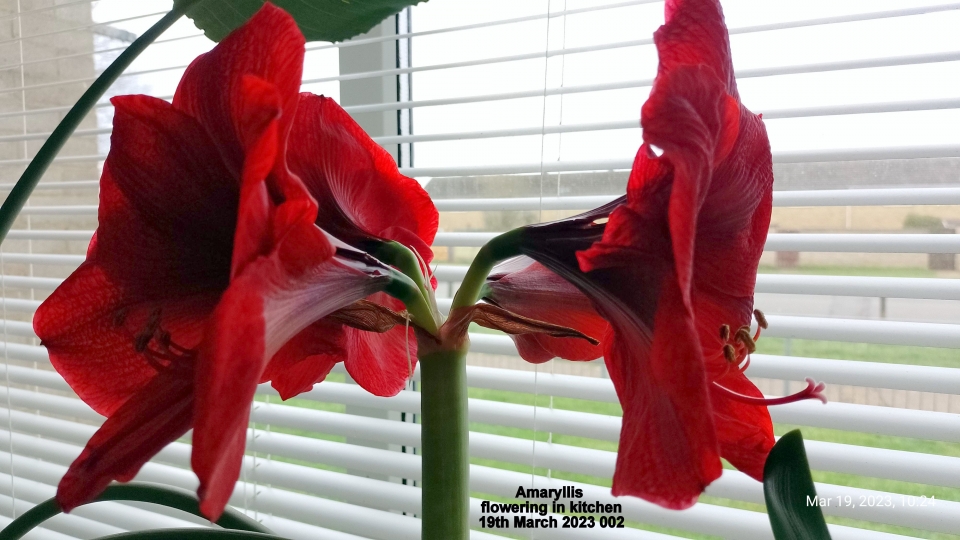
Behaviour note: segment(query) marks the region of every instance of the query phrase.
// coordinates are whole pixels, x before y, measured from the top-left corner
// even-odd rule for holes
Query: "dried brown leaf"
[[[595,345],[600,342],[596,339],[572,328],[553,324],[522,316],[491,304],[478,304],[472,307],[471,320],[481,326],[501,331],[510,335],[533,334],[544,334],[552,337],[563,338],[578,338],[583,339]]]
[[[376,303],[365,300],[360,300],[333,313],[329,317],[348,326],[367,331],[379,333],[384,333],[390,330],[395,326],[407,324],[407,311],[398,312]]]

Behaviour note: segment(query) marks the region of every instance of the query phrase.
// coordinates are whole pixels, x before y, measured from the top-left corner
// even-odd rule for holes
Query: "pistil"
[[[767,406],[787,404],[809,399],[817,399],[826,404],[827,400],[822,393],[826,387],[823,382],[817,382],[811,378],[806,378],[807,386],[805,389],[795,394],[774,398],[760,398],[741,394],[724,387],[715,381],[711,384],[729,398],[748,404],[762,406]]]

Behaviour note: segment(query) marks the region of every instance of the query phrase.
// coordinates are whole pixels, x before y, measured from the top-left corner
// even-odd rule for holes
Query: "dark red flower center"
[[[174,341],[170,332],[164,329],[161,323],[162,309],[158,307],[152,311],[141,329],[137,333],[130,332],[129,336],[135,351],[143,356],[147,363],[158,372],[172,368],[189,366],[196,357],[196,350],[181,346]],[[127,317],[126,309],[120,309],[115,313],[113,322],[116,327],[123,328]]]

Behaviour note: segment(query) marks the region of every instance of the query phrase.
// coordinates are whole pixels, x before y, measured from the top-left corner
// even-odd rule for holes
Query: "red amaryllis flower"
[[[425,270],[433,255],[430,248],[438,228],[439,214],[429,196],[417,181],[400,174],[394,159],[380,146],[332,99],[303,92],[300,99],[291,134],[287,157],[290,170],[298,176],[320,205],[316,225],[353,246],[374,253],[383,242],[394,241],[415,251]],[[402,389],[416,363],[416,341],[413,328],[400,325],[381,333],[369,332],[329,319],[317,322],[311,330],[317,337],[311,340],[318,353],[305,358],[299,355],[278,355],[263,375],[285,399],[301,393],[326,376],[337,362],[343,361],[347,370],[358,383],[374,395],[393,396]],[[383,293],[369,299],[376,304],[395,310],[402,309],[403,304]]]
[[[665,24],[654,35],[660,58],[659,72],[641,118],[644,141],[633,166],[626,197],[575,218],[529,227],[521,235],[521,251],[577,285],[611,326],[603,341],[605,360],[623,409],[623,422],[613,489],[615,495],[635,495],[669,508],[681,509],[691,506],[706,486],[721,474],[720,456],[760,481],[767,454],[775,441],[764,397],[742,372],[744,359],[754,346],[750,332],[756,272],[770,220],[773,176],[769,143],[761,120],[739,102],[721,8],[717,0],[667,0]],[[778,402],[819,396],[822,387],[811,385],[805,392]],[[556,302],[562,305],[571,297],[558,296]]]
[[[172,104],[145,96],[115,97],[114,131],[101,182],[99,225],[85,262],[38,309],[33,323],[56,368],[86,403],[108,418],[60,482],[57,498],[66,511],[96,496],[111,480],[128,481],[156,451],[194,427],[193,467],[200,479],[201,510],[213,520],[221,514],[239,475],[251,401],[262,372],[272,357],[301,358],[313,354],[324,343],[313,339],[312,322],[381,290],[391,281],[390,270],[366,254],[344,244],[316,226],[318,206],[298,178],[288,172],[284,152],[299,98],[304,40],[291,16],[267,3],[253,19],[188,67]]]

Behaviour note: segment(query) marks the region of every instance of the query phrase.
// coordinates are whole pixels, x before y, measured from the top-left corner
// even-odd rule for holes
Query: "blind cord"
[[[9,438],[9,465],[11,501],[11,515],[14,519],[17,517],[14,460],[14,450],[12,418],[12,402],[10,388],[9,366],[10,367],[8,342],[9,338],[7,330],[6,294],[5,285],[6,270],[3,258],[2,246],[0,246],[0,296],[2,296],[3,305],[0,309],[4,323],[3,337],[4,341],[4,370],[6,393],[7,421],[7,430]],[[25,86],[23,39],[18,39],[19,70],[21,87]],[[17,0],[17,26],[18,38],[22,37],[23,33],[21,10],[21,1]],[[21,104],[23,112],[27,110],[26,99],[26,90],[21,90]],[[24,114],[21,124],[23,135],[27,134],[27,120]],[[24,140],[23,145],[24,158],[29,158],[28,149],[28,143]],[[29,267],[29,275],[33,276],[33,266],[32,263]],[[32,240],[28,244],[28,252],[32,253]],[[31,299],[33,299],[34,292],[31,288]],[[28,229],[30,228],[29,217],[28,218]]]
[[[544,160],[547,105],[547,91],[549,67],[550,24],[551,0],[546,0],[546,9],[547,15],[545,29],[544,67],[542,101],[541,128],[540,168],[538,214],[538,221],[542,221]],[[537,414],[538,384],[538,365],[534,363],[533,415],[533,430],[531,448],[531,487],[535,487],[536,465]]]

